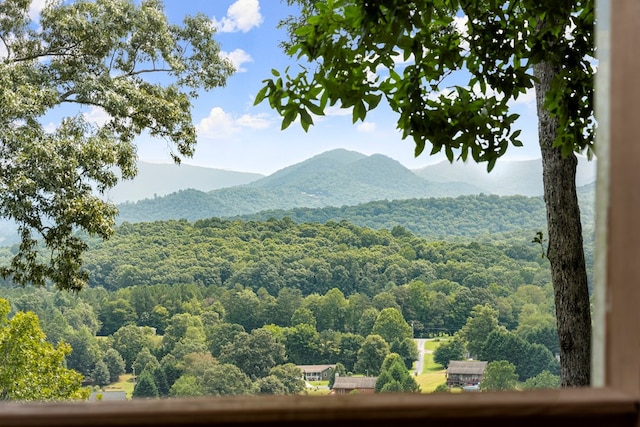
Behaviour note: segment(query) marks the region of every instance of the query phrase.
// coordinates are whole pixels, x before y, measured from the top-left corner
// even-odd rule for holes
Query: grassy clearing
[[[119,377],[119,381],[111,384],[105,387],[103,391],[125,391],[128,399],[131,399],[134,387],[133,379],[131,374],[124,374]]]
[[[327,386],[328,382],[329,381],[324,381],[324,386],[315,386],[310,388],[306,388],[306,393],[307,395],[320,396],[325,396],[329,394],[330,390]]]
[[[420,387],[422,393],[429,393],[434,392],[436,388],[440,385],[445,383],[446,381],[444,370],[437,372],[433,372],[419,375],[416,377],[416,381]]]
[[[425,342],[425,350],[427,350],[424,356],[423,372],[420,375],[416,376],[416,380],[421,389],[422,393],[431,393],[441,384],[446,383],[445,370],[442,365],[434,362],[432,353],[439,345],[447,340],[447,337],[440,337],[436,339],[430,339]]]

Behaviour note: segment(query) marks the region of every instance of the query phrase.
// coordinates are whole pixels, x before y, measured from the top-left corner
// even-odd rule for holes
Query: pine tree
[[[133,398],[158,398],[159,396],[158,388],[154,380],[153,375],[151,369],[145,368],[142,373],[138,376],[137,381],[132,394]]]
[[[420,392],[420,388],[415,379],[409,372],[401,356],[396,353],[391,353],[385,358],[376,382],[375,389],[375,393],[386,392]]]

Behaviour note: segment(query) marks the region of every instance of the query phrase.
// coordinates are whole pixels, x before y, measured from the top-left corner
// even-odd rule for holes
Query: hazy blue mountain
[[[17,229],[15,222],[3,219],[0,219],[0,246],[9,246],[19,241],[19,237]]]
[[[338,149],[321,154],[298,164],[288,167],[248,184],[206,192],[191,190],[184,190],[162,197],[157,197],[119,205],[120,212],[118,222],[134,222],[170,219],[184,219],[191,220],[213,217],[223,217],[248,214],[270,209],[290,209],[296,207],[317,207],[352,205],[375,200],[393,200],[413,198],[446,197],[480,193],[481,189],[469,183],[459,182],[432,182],[418,176],[395,160],[379,154],[368,156],[342,149]]]
[[[233,171],[182,164],[162,164],[138,162],[138,175],[132,180],[122,181],[109,191],[107,197],[116,204],[128,201],[132,202],[143,199],[167,195],[181,190],[190,189],[206,191],[246,184],[264,177],[260,174]]]
[[[497,161],[494,168],[489,174],[486,170],[486,164],[478,164],[474,162],[458,162],[450,163],[446,161],[427,166],[423,168],[412,170],[417,175],[432,182],[450,182],[454,180],[472,183],[481,188],[483,192],[490,194],[505,195],[514,195],[537,196],[543,194],[542,171],[541,159],[517,161],[501,160]],[[579,156],[579,160],[576,179],[576,183],[578,187],[592,183],[596,178],[596,160],[590,161],[585,157]]]
[[[307,209],[354,206],[370,202],[430,198],[444,198],[480,194],[538,196],[542,195],[541,160],[517,161],[498,161],[492,173],[486,173],[486,165],[457,162],[451,164],[446,161],[415,170],[410,170],[391,158],[378,154],[369,156],[344,149],[335,149],[282,169],[268,176],[187,165],[140,163],[138,176],[134,180],[119,183],[107,196],[118,205],[120,212],[116,222],[139,222],[169,219],[186,219],[191,221],[203,218],[249,215],[265,211],[282,213],[296,208]],[[595,180],[595,161],[590,162],[580,157],[577,182],[578,186],[592,185]],[[12,244],[18,239],[12,222],[0,221],[0,245]]]

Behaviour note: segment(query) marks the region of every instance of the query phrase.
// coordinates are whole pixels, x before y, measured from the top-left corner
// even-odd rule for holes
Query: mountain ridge
[[[420,177],[395,160],[380,154],[367,156],[341,148],[320,154],[298,164],[287,167],[270,175],[242,185],[208,191],[183,190],[161,197],[156,197],[118,205],[119,210],[118,223],[178,219],[194,220],[212,217],[222,217],[253,213],[270,209],[288,209],[296,207],[318,208],[328,206],[352,205],[379,199],[387,200],[434,197],[448,197],[482,192],[479,188],[470,183],[460,182],[436,183]]]
[[[319,154],[302,162],[288,166],[268,176],[263,175],[187,165],[140,163],[138,176],[133,180],[120,183],[106,195],[106,199],[116,204],[120,212],[116,219],[117,225],[126,222],[142,222],[171,219],[185,219],[190,221],[213,217],[234,217],[252,215],[264,211],[280,212],[297,208],[310,209],[329,207],[354,206],[369,202],[423,198],[439,198],[478,194],[542,196],[542,160],[512,161],[500,159],[491,173],[486,173],[486,165],[480,164],[445,161],[413,170],[382,154],[365,155],[361,153],[344,149],[336,149]],[[579,156],[577,186],[595,182],[596,163]],[[9,221],[0,221],[0,244],[8,245],[17,242],[16,226]]]

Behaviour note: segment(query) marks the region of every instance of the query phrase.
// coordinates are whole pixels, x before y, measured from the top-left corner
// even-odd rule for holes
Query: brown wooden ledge
[[[12,402],[0,404],[0,426],[110,426],[230,426],[257,425],[272,426],[293,425],[318,426],[351,425],[355,422],[383,422],[392,427],[394,422],[410,425],[440,422],[450,426],[460,425],[487,426],[559,426],[566,427],[568,423],[579,422],[581,426],[636,426],[638,419],[638,402],[629,395],[614,390],[587,388],[520,392],[407,394],[382,394],[331,396],[290,396],[222,397],[152,400],[52,403],[20,403]]]

